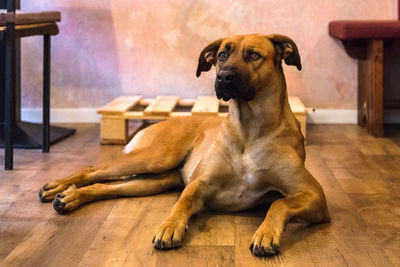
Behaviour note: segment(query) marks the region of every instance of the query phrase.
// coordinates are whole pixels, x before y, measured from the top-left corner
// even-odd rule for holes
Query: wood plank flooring
[[[311,226],[300,224],[289,224],[283,236],[281,247],[282,253],[277,258],[261,259],[253,256],[248,249],[252,236],[265,215],[266,210],[263,206],[239,213],[204,212],[191,218],[185,245],[178,250],[166,251],[154,251],[151,241],[157,228],[167,216],[181,193],[174,191],[156,196],[107,200],[90,203],[67,215],[58,215],[53,209],[51,203],[41,204],[38,197],[39,188],[46,182],[65,176],[86,165],[106,161],[121,154],[122,146],[99,146],[99,126],[95,124],[73,124],[77,131],[75,135],[51,147],[50,154],[43,154],[38,150],[15,150],[15,171],[0,171],[0,266],[204,266],[400,266],[400,129],[389,130],[390,137],[377,139],[369,136],[355,125],[309,125],[306,164],[310,171],[320,182],[325,190],[332,218],[332,223]],[[0,150],[0,163],[4,162],[4,150]]]

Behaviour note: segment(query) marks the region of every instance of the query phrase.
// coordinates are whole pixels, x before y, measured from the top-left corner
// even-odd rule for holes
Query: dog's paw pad
[[[47,202],[51,202],[53,200],[53,196],[49,196],[47,193],[47,191],[43,190],[43,188],[39,191],[39,195],[38,193],[40,201],[44,203]]]
[[[278,245],[275,245],[268,247],[260,245],[255,245],[252,243],[249,248],[251,253],[258,257],[272,257],[280,253],[280,249]]]
[[[53,200],[57,194],[62,192],[71,187],[69,184],[65,184],[54,182],[50,184],[45,184],[39,191],[39,198],[41,202],[49,202],[53,201]]]
[[[278,242],[276,241],[280,239],[278,238],[271,233],[273,232],[267,231],[259,231],[259,230],[253,235],[253,240],[249,248],[252,254],[253,254],[258,257],[272,257],[280,253],[280,247]]]
[[[42,188],[39,192],[39,198],[41,202],[49,202],[44,198]]]
[[[153,244],[156,249],[164,250],[177,248],[182,245],[182,241],[187,230],[187,224],[177,221],[167,221],[161,225],[158,231],[154,237],[152,241]]]
[[[54,208],[57,212],[58,213],[62,215],[63,214],[65,214],[69,212],[68,208],[67,210],[66,207],[66,203],[61,201],[59,198],[55,198],[53,202],[53,206]]]

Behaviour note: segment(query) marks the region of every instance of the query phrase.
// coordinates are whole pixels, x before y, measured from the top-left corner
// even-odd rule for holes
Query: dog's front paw
[[[40,190],[39,193],[39,198],[41,202],[52,202],[56,195],[57,194],[66,190],[71,185],[67,184],[60,183],[56,181],[49,184],[45,184]]]
[[[280,253],[279,238],[275,235],[274,237],[274,231],[273,231],[258,229],[254,235],[253,234],[252,242],[249,249],[255,256],[262,257],[272,257]]]
[[[160,249],[164,250],[168,249],[177,248],[181,246],[186,231],[188,227],[186,223],[180,220],[173,220],[169,219],[163,223],[159,228],[157,232],[152,241],[156,249]]]
[[[60,214],[64,214],[76,208],[83,202],[81,198],[81,195],[78,190],[75,186],[72,186],[63,192],[57,194],[53,201],[53,206],[56,211]]]

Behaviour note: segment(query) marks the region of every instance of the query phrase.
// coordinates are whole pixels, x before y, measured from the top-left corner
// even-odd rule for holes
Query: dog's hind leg
[[[137,174],[152,173],[161,173],[178,167],[184,160],[187,154],[191,150],[202,131],[199,126],[203,120],[202,118],[174,118],[153,125],[139,132],[126,147],[127,154],[110,162],[105,163],[98,166],[89,166],[63,179],[57,180],[44,186],[39,193],[40,200],[43,202],[53,201],[55,195],[74,185],[78,188],[87,185],[104,181],[125,179]]]
[[[98,183],[91,185],[78,188],[71,186],[66,190],[57,194],[53,202],[53,207],[59,214],[63,214],[76,208],[84,203],[97,200],[118,197],[124,197],[145,196],[160,193],[169,189],[174,188],[183,187],[183,182],[178,170],[174,170],[158,174],[147,174],[139,175],[134,179],[129,180],[114,184],[104,184]]]
[[[123,180],[138,174],[151,173],[161,173],[176,168],[184,159],[188,149],[176,151],[173,153],[165,151],[162,149],[147,148],[149,149],[137,149],[115,160],[96,166],[88,166],[73,174],[65,178],[54,181],[43,186],[39,193],[39,197],[42,202],[48,202],[53,200],[56,194],[64,191],[72,185],[78,188],[87,185],[100,182],[114,180]]]

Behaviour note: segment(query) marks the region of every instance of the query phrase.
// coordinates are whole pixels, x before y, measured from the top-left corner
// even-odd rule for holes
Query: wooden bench
[[[216,116],[225,117],[228,113],[228,102],[220,101],[214,96],[200,96],[196,99],[181,99],[176,96],[160,96],[155,99],[145,99],[140,96],[121,96],[99,109],[97,113],[102,115],[100,129],[101,144],[126,144],[137,130],[142,127],[138,127],[133,131],[129,131],[129,120],[134,120],[143,121],[148,120],[155,121],[164,120],[170,117],[187,116]],[[304,136],[306,136],[306,123],[308,111],[298,97],[289,97],[289,102],[292,110],[301,125],[301,129]]]

